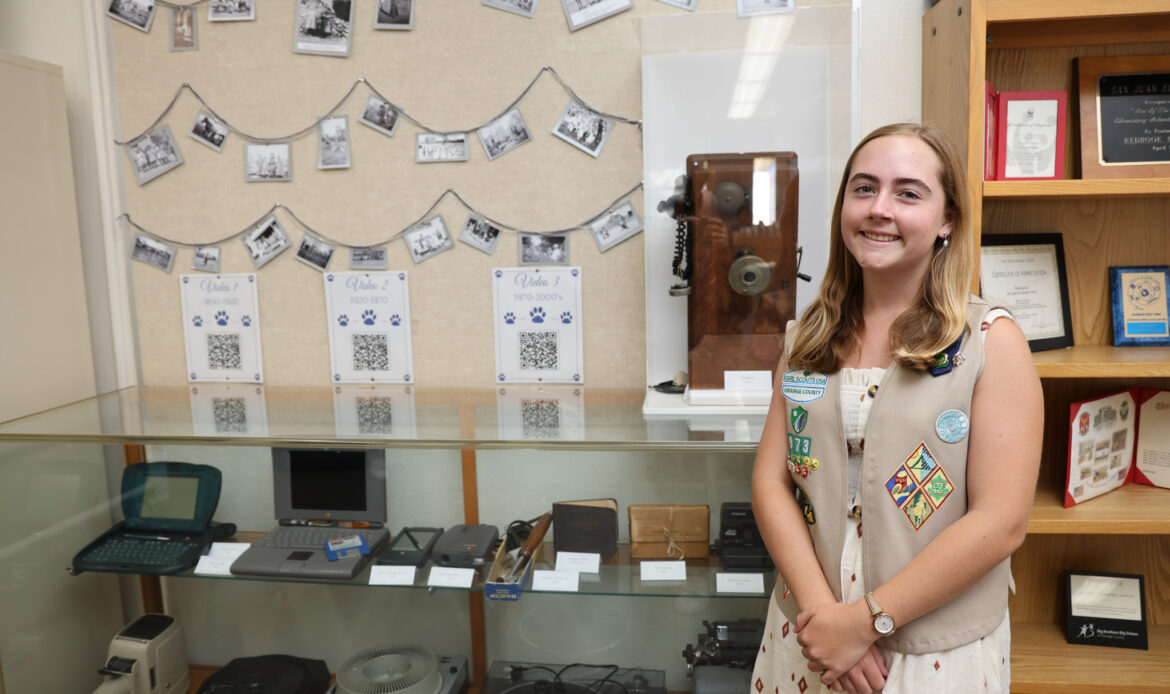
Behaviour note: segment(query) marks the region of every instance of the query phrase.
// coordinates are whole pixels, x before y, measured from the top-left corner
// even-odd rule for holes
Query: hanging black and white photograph
[[[500,236],[501,230],[478,216],[470,213],[460,233],[459,240],[490,255],[494,252]]]
[[[403,236],[414,262],[419,263],[431,257],[454,247],[454,243],[441,216],[436,216],[404,232]]]
[[[295,255],[297,259],[322,272],[326,270],[337,247],[321,239],[305,233]]]
[[[526,124],[518,109],[514,108],[476,131],[489,159],[494,159],[529,141],[531,136]]]
[[[768,14],[790,12],[794,10],[794,0],[736,0],[738,16],[742,18]]]
[[[440,133],[421,132],[416,134],[416,163],[450,162],[467,161],[469,157],[466,132]]]
[[[415,0],[375,0],[376,7],[374,25],[374,29],[405,30],[413,29]]]
[[[110,17],[145,32],[149,32],[153,21],[156,9],[156,4],[154,0],[111,0],[105,14]]]
[[[627,201],[616,208],[602,215],[589,223],[589,227],[600,251],[604,252],[616,245],[642,231],[644,225],[631,203]]]
[[[632,0],[561,0],[563,10],[570,29],[574,31],[634,7]]]
[[[240,21],[255,20],[255,10],[256,0],[210,0],[208,14],[208,21]]]
[[[275,216],[270,215],[257,225],[242,238],[242,242],[248,250],[257,268],[261,267],[281,252],[290,246],[290,239]]]
[[[172,51],[186,51],[198,49],[197,25],[196,16],[197,8],[193,6],[177,6],[171,7],[170,18],[170,47]]]
[[[126,144],[123,148],[135,173],[137,182],[140,186],[182,164],[183,158],[168,125],[164,124]]]
[[[294,51],[299,53],[338,56],[348,56],[350,51],[353,0],[297,0],[295,22]]]
[[[215,246],[203,246],[195,249],[191,265],[192,269],[212,273],[218,273],[220,269],[220,248]]]
[[[571,99],[553,130],[553,134],[594,157],[598,157],[614,127],[614,121],[601,115],[585,106],[575,99]]]
[[[520,233],[518,240],[518,259],[520,265],[569,265],[569,239],[567,234],[550,234]]]
[[[136,233],[134,239],[131,254],[132,259],[145,263],[165,272],[170,272],[177,251],[175,247],[140,233]]]
[[[196,140],[218,152],[223,149],[229,130],[228,126],[207,112],[200,110],[197,115],[189,135]]]
[[[351,164],[351,153],[348,123],[348,116],[333,116],[321,120],[318,124],[318,150],[319,158],[318,169],[332,169],[349,168]]]
[[[482,0],[483,5],[502,10],[530,18],[533,17],[537,4],[537,0]]]
[[[387,269],[387,249],[383,246],[376,247],[352,247],[350,250],[350,268],[356,270],[383,270]]]
[[[391,104],[375,94],[370,94],[358,121],[388,136],[393,136],[398,125],[400,114]]]
[[[285,181],[291,180],[291,147],[289,143],[278,143],[268,144],[248,143],[245,148],[245,182],[256,182]]]

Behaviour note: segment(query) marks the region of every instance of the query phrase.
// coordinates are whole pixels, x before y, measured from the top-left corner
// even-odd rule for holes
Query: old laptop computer
[[[366,567],[391,536],[386,527],[386,496],[384,451],[379,449],[360,450],[273,448],[274,505],[278,526],[244,552],[231,566],[232,574],[321,579],[352,579]],[[331,560],[325,549],[325,542],[354,535],[362,535],[370,552]]]

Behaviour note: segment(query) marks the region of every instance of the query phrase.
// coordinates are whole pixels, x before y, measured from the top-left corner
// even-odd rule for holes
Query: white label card
[[[416,574],[416,567],[412,566],[378,565],[373,565],[370,570],[369,585],[390,585],[413,586]]]
[[[716,573],[716,593],[741,593],[764,594],[764,579],[763,574],[749,573]]]
[[[476,573],[475,569],[432,566],[428,579],[427,586],[463,588],[471,588]]]
[[[555,570],[561,572],[588,573],[592,574],[599,573],[601,554],[593,553],[565,552],[557,552]]]
[[[686,581],[686,565],[684,561],[641,561],[640,566],[640,576],[642,581]]]
[[[328,272],[323,275],[325,290],[331,361],[331,380],[336,383],[413,383],[411,335],[407,273],[402,271],[379,272]]]
[[[231,576],[230,567],[233,562],[250,547],[250,543],[213,543],[208,554],[200,557],[199,561],[194,569],[194,573],[200,575]]]
[[[724,371],[724,390],[770,390],[772,386],[772,373],[768,371]]]
[[[500,268],[492,270],[493,303],[496,352],[496,382],[503,383],[583,383],[583,358],[581,272],[579,267],[526,267],[522,268]]]
[[[577,592],[579,588],[579,574],[575,572],[563,571],[535,570],[533,574],[532,590],[537,591],[564,592]]]
[[[181,303],[189,381],[248,382],[263,382],[261,354],[256,274],[229,274],[212,276],[202,275],[180,275]]]

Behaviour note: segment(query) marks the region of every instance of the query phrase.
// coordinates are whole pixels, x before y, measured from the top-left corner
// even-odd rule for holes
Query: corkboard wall
[[[302,129],[332,108],[356,80],[363,77],[418,120],[440,131],[478,127],[504,109],[545,66],[551,66],[586,102],[601,110],[635,119],[641,114],[639,17],[684,12],[665,3],[636,0],[634,9],[575,32],[569,32],[558,1],[543,0],[531,20],[472,2],[419,2],[413,31],[374,31],[374,1],[356,0],[351,53],[346,59],[293,53],[294,1],[262,1],[254,21],[208,23],[206,5],[199,6],[198,51],[169,51],[169,9],[160,7],[150,34],[113,21],[117,98],[122,140],[136,136],[151,124],[183,83],[188,83],[234,126],[259,137],[280,137]],[[642,179],[639,128],[619,123],[597,160],[550,134],[570,96],[546,73],[519,105],[534,139],[491,162],[475,137],[469,138],[470,162],[415,164],[413,148],[416,127],[404,121],[390,138],[356,122],[370,90],[361,85],[337,112],[350,117],[352,168],[318,171],[316,133],[292,142],[292,182],[247,183],[243,180],[245,139],[233,132],[220,154],[186,136],[201,105],[185,92],[167,117],[186,163],[141,187],[123,162],[126,209],[136,223],[165,237],[195,243],[213,242],[249,226],[275,203],[283,203],[317,231],[349,245],[377,244],[419,217],[449,187],[484,213],[505,223],[530,230],[565,228],[588,220]],[[490,269],[516,265],[516,235],[506,233],[491,257],[462,243],[416,266],[401,239],[388,245],[389,269],[409,271],[415,378],[422,386],[491,386],[495,372]],[[571,234],[569,259],[582,270],[585,382],[590,387],[642,388],[645,382],[644,242],[641,234],[601,255],[587,230]],[[322,274],[294,259],[293,248],[257,271],[265,380],[268,385],[325,385],[330,376]],[[181,248],[171,274],[131,262],[143,385],[173,385],[187,382],[178,275],[191,272],[192,249]],[[253,263],[238,238],[222,243],[221,272],[253,272]],[[450,196],[436,210],[456,236],[468,213]],[[734,12],[735,0],[702,0],[700,12]],[[284,212],[276,213],[296,246],[305,230]],[[348,270],[348,254],[343,247],[330,269]],[[643,216],[641,193],[629,198]]]

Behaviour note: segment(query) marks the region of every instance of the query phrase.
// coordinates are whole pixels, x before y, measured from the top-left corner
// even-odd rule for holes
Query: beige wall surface
[[[62,74],[60,67],[0,51],[0,92],[6,96],[0,103],[0,152],[4,152],[0,175],[0,228],[8,261],[0,277],[0,320],[5,337],[0,342],[0,422],[90,396],[96,392],[79,239]]]
[[[351,54],[347,59],[293,53],[294,3],[261,2],[254,21],[208,23],[201,5],[197,51],[170,52],[167,8],[161,8],[150,34],[116,22],[112,24],[122,140],[138,135],[158,117],[180,85],[187,81],[231,124],[258,137],[281,137],[304,128],[331,109],[357,78],[364,78],[413,117],[436,130],[476,128],[502,111],[546,65],[553,67],[584,101],[601,110],[635,119],[640,116],[640,55],[637,16],[678,10],[662,3],[640,2],[631,10],[571,34],[558,3],[545,0],[530,19],[469,2],[420,2],[412,31],[374,31],[374,2],[357,1]],[[318,171],[315,133],[292,142],[292,182],[245,183],[243,137],[233,132],[220,154],[186,136],[201,105],[186,92],[165,120],[175,135],[186,163],[139,187],[125,161],[126,210],[137,223],[161,236],[190,243],[210,242],[244,229],[275,203],[284,203],[316,231],[350,245],[378,244],[419,217],[444,190],[452,188],[489,217],[526,230],[558,229],[584,223],[641,180],[640,132],[636,126],[618,123],[599,159],[594,159],[550,134],[570,95],[546,73],[519,105],[534,139],[491,162],[473,136],[468,163],[414,163],[415,126],[403,121],[392,138],[356,123],[369,90],[361,85],[338,112],[351,118],[352,168]],[[495,373],[490,269],[517,265],[516,235],[506,234],[491,257],[463,243],[416,266],[401,239],[389,245],[389,268],[409,272],[415,380],[420,385],[490,387]],[[570,263],[582,267],[585,384],[596,387],[642,387],[644,380],[643,242],[639,235],[601,255],[587,230],[577,230],[570,237]],[[287,251],[257,271],[266,384],[326,384],[329,377],[329,350],[322,277]],[[178,276],[189,271],[193,251],[183,248],[170,275],[138,262],[133,267],[143,380],[146,385],[177,384],[187,381]],[[222,273],[250,272],[254,266],[239,239],[222,243]],[[437,208],[454,236],[466,219],[467,211],[450,196]],[[296,245],[305,230],[283,212],[277,214]],[[705,3],[704,10],[734,9],[731,0]],[[348,256],[335,258],[331,270],[348,270]],[[640,194],[630,198],[642,214]]]

